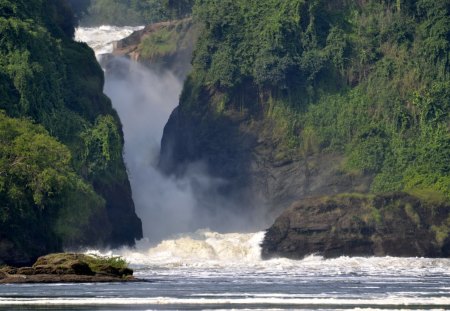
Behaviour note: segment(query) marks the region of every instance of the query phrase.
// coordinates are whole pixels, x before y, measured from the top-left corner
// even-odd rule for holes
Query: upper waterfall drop
[[[238,211],[233,200],[221,193],[220,189],[226,185],[228,181],[210,175],[208,166],[201,160],[187,164],[181,176],[167,176],[158,169],[163,131],[174,109],[178,106],[185,75],[180,75],[175,71],[181,66],[164,66],[166,59],[160,58],[161,66],[148,66],[129,58],[127,53],[125,57],[117,56],[107,57],[105,63],[105,94],[109,96],[122,122],[125,142],[124,147],[124,158],[128,170],[136,211],[143,223],[144,236],[156,242],[178,233],[193,232],[201,228],[210,228],[216,231],[227,232],[246,231],[258,231],[262,226],[257,224],[258,217],[244,217]],[[114,42],[141,28],[104,26],[96,28],[78,28],[75,39],[87,42],[96,52],[98,58],[105,52],[112,51]],[[177,28],[176,24],[163,23],[158,26],[147,26],[139,35],[152,35],[167,26],[175,32]],[[186,50],[178,51],[184,56],[172,60],[190,63]],[[138,49],[143,48],[134,39],[133,48]],[[185,35],[181,40],[193,37]]]
[[[156,72],[139,63],[124,57],[114,57],[109,60],[112,68],[105,71],[105,83],[104,92],[109,97],[122,122],[124,135],[124,158],[129,174],[136,211],[143,222],[144,236],[158,240],[176,232],[190,231],[191,212],[194,201],[189,185],[184,181],[180,181],[163,176],[156,167],[163,129],[173,109],[178,105],[178,101],[182,88],[182,82],[169,71],[161,72]],[[122,39],[141,27],[124,27],[103,26],[95,28],[77,28],[76,39],[84,41],[94,49],[98,58],[104,53],[113,51],[113,42]]]
[[[84,42],[90,46],[94,51],[97,57],[102,54],[111,53],[113,52],[113,43],[126,37],[133,33],[135,31],[140,30],[144,28],[144,26],[130,27],[132,26],[125,27],[121,27],[104,25],[99,27],[80,27],[76,29],[75,34],[75,40],[77,41]]]

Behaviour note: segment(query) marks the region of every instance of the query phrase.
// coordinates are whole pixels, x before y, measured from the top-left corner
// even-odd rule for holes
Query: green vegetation
[[[90,5],[86,8],[86,0],[82,0],[82,2],[77,2],[77,0],[69,0],[78,16],[81,16],[81,24],[85,26],[113,25],[120,26],[133,26],[144,25],[170,19],[180,19],[191,15],[194,0],[90,0]]]
[[[170,53],[176,50],[176,45],[179,38],[176,29],[163,29],[155,34],[147,37],[141,42],[141,57],[148,59],[152,59],[156,57]]]
[[[102,267],[107,266],[114,267],[112,268],[119,269],[124,269],[128,268],[128,264],[126,260],[118,256],[113,256],[107,257],[95,255],[88,255],[90,256],[86,256],[86,260],[90,268],[95,272],[95,271],[99,271]]]
[[[31,234],[40,236],[45,235],[45,239],[58,244],[50,232],[56,229],[57,222],[63,222],[65,231],[76,231],[78,235],[61,235],[64,240],[75,239],[83,233],[77,231],[89,222],[89,217],[97,210],[104,210],[104,200],[95,193],[91,185],[86,182],[76,173],[71,165],[71,154],[68,148],[49,135],[47,131],[41,126],[33,124],[29,121],[9,118],[4,113],[0,113],[0,200],[2,204],[0,220],[0,232],[3,237],[8,236],[14,231],[14,237],[18,242],[20,247],[34,247],[27,244],[33,241],[27,239],[27,235]],[[60,217],[63,210],[67,210],[72,215],[84,214],[84,217],[79,217],[72,223],[68,223],[66,217]],[[84,209],[81,214],[79,209]]]
[[[116,256],[102,256],[91,254],[67,253],[54,253],[38,258],[36,262],[33,265],[33,269],[49,274],[72,274],[95,275],[112,275],[123,278],[133,274],[132,270],[128,268],[128,263],[123,258]]]
[[[81,19],[81,24],[85,26],[113,25],[120,26],[134,26],[143,25],[163,20],[168,19],[168,16],[162,5],[161,0],[91,0],[91,4]]]
[[[138,48],[138,53],[143,61],[151,61],[155,62],[156,59],[162,59],[166,58],[165,62],[171,62],[175,63],[175,60],[169,60],[170,56],[174,56],[176,53],[183,54],[186,50],[190,50],[196,40],[195,30],[191,30],[194,26],[190,18],[162,24],[153,31],[144,36],[140,42]],[[175,65],[171,63],[167,65]]]
[[[253,119],[272,125],[270,133],[260,132],[275,143],[278,157],[292,158],[330,152],[345,154],[345,160],[341,168],[348,173],[373,175],[371,191],[375,193],[393,191],[428,192],[450,199],[450,9],[448,1],[416,0],[393,1],[389,0],[348,1],[308,0],[283,1],[279,0],[252,1],[244,0],[197,0],[194,9],[194,19],[203,26],[193,61],[194,70],[185,86],[182,97],[181,110],[192,115],[210,113],[212,119],[221,110],[224,116],[230,111],[241,111]],[[207,102],[200,97],[207,92],[213,98]],[[263,115],[254,112],[263,109]],[[220,109],[214,103],[221,103]]]
[[[120,122],[107,97],[102,94],[103,82],[103,73],[92,52],[86,45],[72,41],[75,20],[66,1],[60,0],[4,0],[0,6],[0,175],[0,239],[6,239],[16,248],[34,256],[50,251],[58,250],[63,245],[93,244],[109,242],[112,226],[116,219],[108,219],[110,199],[103,190],[112,187],[118,187],[128,205],[132,205],[127,176],[122,157],[122,135]],[[133,241],[135,237],[127,237],[127,241]]]

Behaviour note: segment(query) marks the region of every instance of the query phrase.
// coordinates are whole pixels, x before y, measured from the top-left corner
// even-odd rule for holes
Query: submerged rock
[[[137,281],[133,276],[133,270],[127,267],[126,262],[117,257],[106,258],[81,254],[62,253],[58,254],[52,254],[38,258],[38,259],[32,267],[23,267],[19,268],[7,267],[0,268],[0,283],[64,283],[97,282],[116,282]]]
[[[426,201],[404,193],[394,193],[383,195],[344,194],[330,197],[320,197],[302,200],[295,203],[281,215],[267,231],[265,238],[262,244],[262,255],[265,259],[278,256],[296,259],[300,259],[312,253],[326,257],[351,256],[389,256],[412,257],[450,257],[449,223],[450,217],[450,203]]]

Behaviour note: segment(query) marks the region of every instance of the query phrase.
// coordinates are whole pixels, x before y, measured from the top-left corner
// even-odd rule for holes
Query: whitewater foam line
[[[214,299],[204,298],[182,298],[160,297],[152,298],[50,298],[41,299],[27,298],[0,298],[0,306],[44,306],[100,306],[139,305],[238,305],[256,305],[303,306],[338,306],[343,307],[347,306],[356,307],[399,307],[403,306],[412,307],[421,307],[425,306],[432,307],[441,307],[450,306],[450,297],[426,298],[395,297],[380,299],[347,299],[325,298],[296,298],[292,299],[280,298],[218,298]]]
[[[85,42],[94,50],[96,55],[111,53],[113,50],[113,42],[120,40],[130,35],[135,31],[140,30],[144,28],[143,26],[133,27],[129,26],[123,27],[109,26],[105,25],[98,27],[80,27],[76,29],[75,36],[75,41]]]
[[[325,259],[320,256],[312,255],[300,260],[293,260],[285,258],[278,258],[267,260],[261,260],[261,245],[265,232],[247,233],[228,233],[224,234],[205,230],[200,230],[196,232],[180,235],[161,242],[157,245],[151,245],[143,241],[139,241],[134,249],[126,248],[107,252],[89,251],[98,255],[121,256],[137,269],[138,274],[140,268],[156,269],[160,268],[174,270],[181,275],[204,274],[212,271],[216,274],[245,273],[253,273],[270,276],[274,278],[296,278],[300,275],[317,275],[338,276],[351,274],[366,275],[374,280],[371,286],[377,286],[377,282],[383,283],[380,276],[397,276],[395,282],[410,282],[412,277],[421,278],[425,270],[428,274],[450,279],[450,259],[380,257],[341,257],[333,259]],[[400,275],[407,279],[399,279]]]

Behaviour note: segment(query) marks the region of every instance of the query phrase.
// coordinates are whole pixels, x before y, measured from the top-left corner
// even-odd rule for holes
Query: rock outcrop
[[[450,220],[450,204],[441,202],[431,202],[403,193],[393,193],[384,195],[372,196],[357,194],[342,194],[337,196],[312,198],[296,202],[280,216],[268,230],[262,245],[262,254],[265,259],[278,256],[294,259],[300,259],[312,253],[326,257],[353,256],[450,257],[450,237],[447,225]]]
[[[116,57],[126,57],[134,61],[139,62],[158,72],[169,71],[184,80],[191,68],[191,61],[193,50],[197,41],[198,31],[196,26],[190,17],[186,19],[163,22],[148,25],[144,29],[136,31],[127,37],[114,43],[114,50],[112,54],[104,55],[101,59],[102,66],[109,71],[119,71],[124,69],[116,68],[121,64],[114,61]]]
[[[0,268],[0,283],[63,283],[100,282],[118,282],[135,281],[132,270],[126,267],[124,263],[121,259],[113,258],[103,258],[80,254],[60,253],[62,254],[53,254],[41,257],[36,261],[32,267],[23,267],[19,268],[7,267]]]

